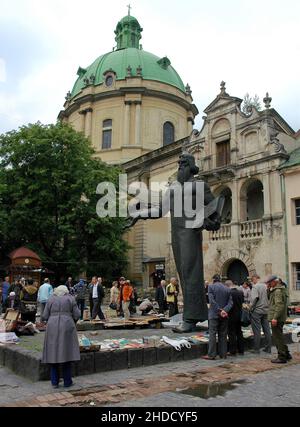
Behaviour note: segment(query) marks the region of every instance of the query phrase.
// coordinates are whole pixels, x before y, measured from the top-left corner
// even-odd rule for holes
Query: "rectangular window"
[[[294,285],[294,289],[298,291],[300,291],[300,263],[295,263],[294,265],[293,263],[293,267]]]
[[[108,150],[112,148],[112,120],[110,119],[103,121],[102,143],[102,149],[104,150]]]
[[[300,225],[300,199],[296,199],[298,200],[295,200],[295,213],[296,221],[296,225]]]
[[[112,130],[104,130],[103,132],[102,149],[104,150],[111,149],[112,143]]]
[[[232,162],[231,161],[230,141],[230,140],[222,142],[216,144],[217,155],[216,156],[216,167],[223,167],[228,165]]]

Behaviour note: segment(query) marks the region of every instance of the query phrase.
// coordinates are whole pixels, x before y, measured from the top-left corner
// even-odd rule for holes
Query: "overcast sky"
[[[272,105],[295,130],[300,129],[300,4],[298,0],[131,0],[132,15],[136,17],[144,29],[142,43],[144,49],[161,57],[167,55],[185,83],[192,86],[194,101],[200,112],[197,122],[199,128],[202,124],[203,109],[218,95],[221,80],[226,81],[228,94],[242,98],[248,91],[253,97],[256,93],[262,100],[268,90],[273,99]],[[55,122],[58,114],[62,108],[67,91],[71,90],[76,78],[78,66],[87,67],[99,56],[111,50],[115,46],[114,33],[117,22],[127,14],[127,5],[130,0],[91,0],[83,2],[79,0],[1,0],[0,19],[0,132],[5,132],[24,124],[40,121],[46,123]]]

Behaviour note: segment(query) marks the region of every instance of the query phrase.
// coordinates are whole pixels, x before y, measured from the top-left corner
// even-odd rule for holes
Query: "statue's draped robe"
[[[208,311],[206,299],[204,279],[203,252],[202,243],[203,239],[202,232],[202,228],[187,228],[186,225],[190,218],[186,218],[184,214],[180,218],[174,216],[174,194],[171,193],[171,210],[172,240],[173,252],[178,273],[180,278],[183,294],[184,307],[183,320],[187,322],[198,323],[208,319]],[[215,199],[210,190],[207,184],[204,184],[204,205],[206,206]]]

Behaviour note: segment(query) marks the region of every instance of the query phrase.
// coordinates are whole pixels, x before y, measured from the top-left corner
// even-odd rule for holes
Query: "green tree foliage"
[[[62,279],[71,274],[75,276],[85,271],[90,275],[101,275],[107,279],[120,274],[126,265],[127,245],[122,238],[123,219],[117,218],[100,219],[96,213],[96,206],[100,196],[96,194],[97,184],[107,181],[114,183],[117,189],[120,170],[93,158],[94,153],[88,140],[81,134],[74,131],[70,126],[59,123],[55,125],[42,125],[38,122],[0,136],[0,243],[2,254],[25,245],[38,253],[48,268],[56,272],[56,279]]]

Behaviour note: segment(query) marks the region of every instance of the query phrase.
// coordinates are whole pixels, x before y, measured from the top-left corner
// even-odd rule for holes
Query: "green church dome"
[[[128,15],[119,22],[115,31],[117,44],[117,49],[101,56],[91,65],[87,69],[79,68],[78,73],[78,78],[71,93],[72,98],[79,94],[85,87],[92,85],[96,86],[104,83],[108,72],[114,72],[117,80],[122,80],[130,76],[134,77],[139,76],[146,80],[153,80],[171,85],[185,92],[185,87],[179,75],[171,65],[170,60],[166,57],[160,58],[152,54],[141,49],[139,42],[141,38],[142,29],[136,18]]]

